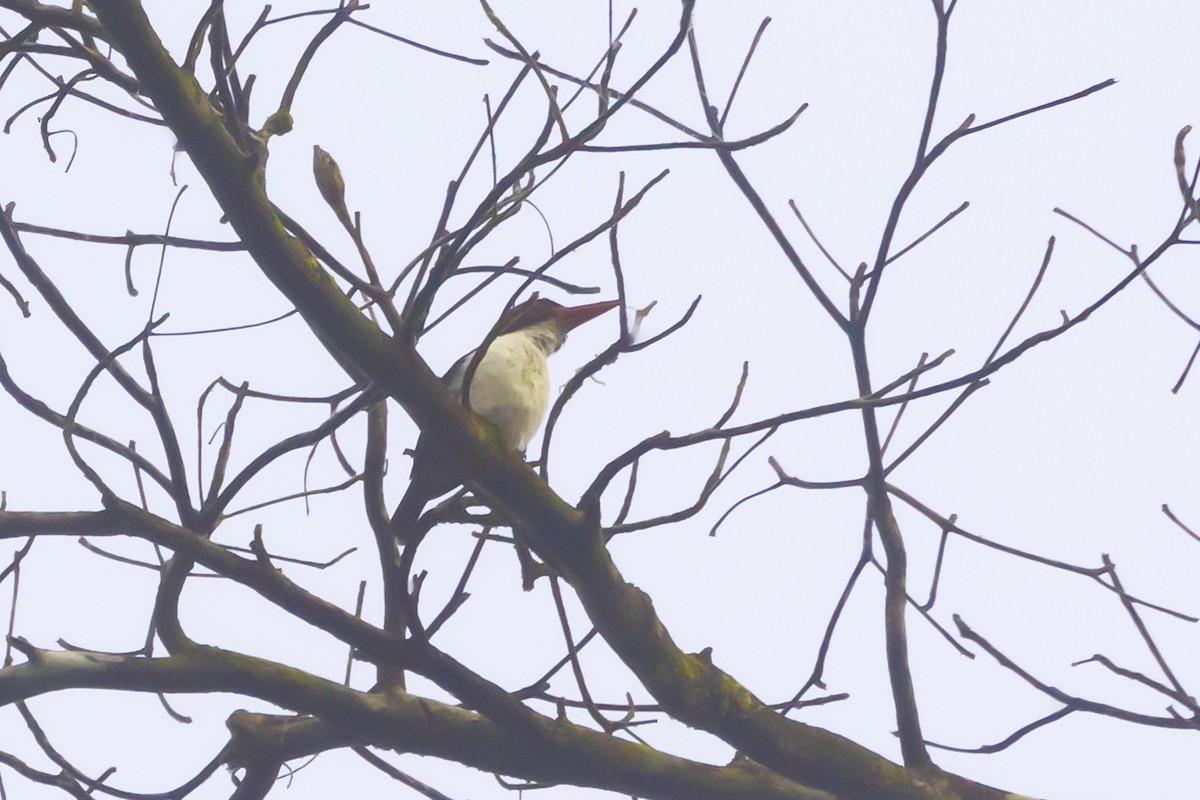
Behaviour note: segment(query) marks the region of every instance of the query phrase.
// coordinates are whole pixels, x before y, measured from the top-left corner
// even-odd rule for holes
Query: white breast
[[[479,364],[470,386],[469,399],[471,408],[497,425],[514,448],[523,452],[538,429],[548,406],[549,386],[547,356],[557,345],[557,339],[548,342],[544,331],[525,329],[496,338]],[[466,355],[446,376],[447,389],[460,397],[462,375],[471,357]]]

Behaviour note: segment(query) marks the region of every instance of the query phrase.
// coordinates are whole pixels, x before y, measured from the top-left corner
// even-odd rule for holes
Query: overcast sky
[[[1180,207],[1171,154],[1178,129],[1200,121],[1192,55],[1200,8],[1193,2],[961,0],[955,12],[936,138],[972,115],[984,122],[1116,78],[1117,84],[1085,99],[963,139],[932,169],[907,206],[896,241],[908,243],[966,200],[971,207],[889,270],[870,329],[871,363],[879,386],[910,369],[923,353],[957,352],[931,377],[943,381],[979,367],[1025,296],[1052,235],[1057,245],[1044,283],[1010,341],[1053,327],[1090,304],[1129,271],[1130,262],[1052,209],[1063,208],[1122,244],[1149,253],[1171,229]],[[1129,592],[1194,615],[1200,549],[1159,512],[1163,502],[1198,526],[1199,375],[1171,394],[1197,339],[1140,281],[1085,323],[998,373],[891,480],[964,528],[1007,545],[1090,567],[1110,553]],[[671,173],[620,228],[629,304],[654,307],[642,335],[665,329],[702,295],[693,323],[657,347],[625,357],[581,393],[555,435],[553,486],[573,501],[601,466],[648,434],[706,429],[723,413],[747,359],[751,376],[736,423],[855,396],[848,348],[710,152],[581,154],[536,195],[540,215],[528,209],[476,253],[474,263],[537,265],[559,247],[609,215],[621,170],[631,191],[668,167]],[[772,18],[728,119],[728,139],[753,135],[809,104],[794,128],[738,159],[819,280],[844,308],[846,284],[806,236],[786,204],[793,199],[841,266],[873,260],[887,211],[912,163],[932,70],[935,16],[926,0],[699,2],[694,24],[711,96],[723,103],[760,20]],[[711,526],[737,499],[775,482],[768,455],[797,477],[827,481],[859,477],[864,465],[861,429],[848,413],[794,425],[756,452],[694,521],[613,541],[611,552],[626,578],[649,592],[662,619],[685,651],[713,647],[713,660],[769,703],[788,699],[809,674],[826,620],[859,552],[862,492],[783,489],[740,507],[711,538]],[[272,141],[267,182],[273,199],[349,262],[354,251],[314,188],[309,160],[315,143],[338,159],[377,265],[391,275],[427,244],[445,194],[485,121],[482,96],[501,97],[517,69],[482,44],[500,36],[473,2],[376,3],[361,20],[445,50],[491,60],[487,67],[453,62],[349,26],[322,47],[296,98],[294,131]],[[16,201],[16,220],[98,233],[161,232],[179,186],[188,183],[172,227],[179,236],[232,237],[186,156],[173,156],[170,133],[66,102],[54,122],[79,136],[69,173],[70,135],[52,138],[60,160],[49,163],[31,110],[2,139],[3,203]],[[950,630],[955,613],[1043,680],[1081,696],[1161,716],[1165,702],[1080,661],[1097,653],[1159,677],[1115,597],[1086,580],[952,539],[932,617]],[[1195,737],[1075,714],[992,756],[933,753],[943,768],[1013,791],[1052,798],[1178,797],[1195,785]],[[69,692],[30,703],[58,748],[94,774],[116,764],[116,786],[158,792],[180,783],[218,752],[231,709],[270,707],[240,698],[177,697],[172,703],[195,723],[172,723],[152,697]],[[38,542],[23,571],[15,632],[35,642],[128,651],[141,645],[156,586],[155,574],[99,558],[67,540]],[[247,334],[176,337],[155,341],[165,389],[180,420],[193,420],[198,396],[216,376],[285,394],[330,394],[350,382],[294,318]],[[973,647],[965,659],[916,615],[909,618],[914,676],[926,736],[960,748],[995,742],[1057,708]],[[547,585],[522,594],[511,550],[486,548],[468,604],[438,638],[448,651],[509,689],[527,685],[560,657],[563,647]],[[217,538],[242,546],[260,521],[272,550],[317,559],[360,550],[327,571],[287,569],[303,586],[348,609],[366,578],[368,619],[379,619],[379,590],[357,489],[230,519]],[[899,758],[882,648],[882,580],[868,571],[855,592],[826,665],[827,691],[852,697],[796,716]],[[221,581],[193,580],[185,594],[184,621],[195,640],[261,655],[340,680],[345,648]],[[125,293],[124,251],[27,235],[26,245],[107,345],[128,341],[146,322],[160,254],[141,247],[132,261],[136,298]],[[244,254],[167,253],[156,307],[172,333],[260,321],[288,308]],[[71,467],[59,434],[0,396],[0,484],[12,510],[96,509],[96,493]],[[0,350],[21,386],[64,410],[92,364],[37,298],[28,321],[0,297]],[[498,15],[546,65],[587,73],[609,43],[606,2],[494,2]],[[690,505],[718,453],[710,448],[647,458],[634,518]],[[269,114],[319,18],[265,29],[240,66],[256,75],[253,122]],[[288,797],[404,795],[405,790],[349,754],[331,753],[296,776]],[[421,343],[434,370],[443,370],[487,331],[515,283],[476,299]],[[611,82],[621,88],[647,68],[673,35],[679,5],[662,0],[639,7]],[[238,429],[241,459],[321,418],[324,411],[249,404]],[[80,418],[157,456],[151,426],[102,380]],[[424,599],[448,596],[474,541],[460,529],[433,537],[423,549]],[[642,98],[697,129],[704,122],[685,52],[648,86]],[[409,756],[391,760],[455,798],[505,796],[492,777]],[[528,82],[496,137],[501,168],[520,154],[544,118],[545,96]],[[1200,682],[1196,625],[1154,614],[1146,617],[1186,687]],[[940,538],[936,526],[898,505],[909,549],[911,594],[925,598]],[[1200,316],[1196,253],[1179,246],[1151,271],[1178,306]],[[611,702],[648,698],[609,651],[585,650],[593,694]],[[604,237],[556,265],[554,275],[616,296]],[[179,57],[206,2],[150,0],[144,4],[169,48]],[[665,723],[638,730],[654,746],[721,764],[732,751],[705,735]],[[555,387],[615,336],[615,318],[582,328],[553,361]],[[604,133],[605,144],[680,140],[681,134],[629,108]],[[299,453],[250,488],[244,504],[299,490],[305,457]],[[898,455],[947,407],[950,395],[910,406],[890,451]],[[390,498],[400,497],[415,429],[393,413]],[[19,67],[0,94],[5,118],[48,86],[34,71]],[[0,709],[1,748],[33,757],[35,749],[14,709]],[[309,486],[332,485],[343,477],[327,448],[313,461]],[[118,489],[135,498],[133,479],[117,460],[95,456]],[[235,38],[256,18],[259,5],[226,3]],[[207,441],[227,409],[227,396],[210,407],[200,435]],[[6,772],[10,797],[52,796]],[[154,558],[140,542],[104,543],[130,558]],[[564,800],[598,793],[556,787],[537,796]],[[347,453],[361,452],[361,425],[343,435]],[[463,190],[472,198],[491,181],[481,169]],[[228,796],[221,776],[194,796]],[[300,1],[276,5],[275,14],[324,6]],[[353,684],[366,690],[375,676],[360,663]],[[0,542],[0,564],[19,544]],[[565,674],[554,689],[577,692]]]

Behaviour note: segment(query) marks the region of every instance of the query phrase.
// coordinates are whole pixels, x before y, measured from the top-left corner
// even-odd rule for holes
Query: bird
[[[571,330],[619,305],[620,301],[605,301],[575,306],[566,306],[536,295],[506,311],[497,324],[497,334],[476,366],[464,393],[464,383],[478,350],[465,354],[443,376],[442,381],[448,392],[462,404],[465,395],[469,408],[495,424],[507,444],[522,454],[539,428],[549,403],[548,357],[561,348]],[[426,505],[433,499],[462,485],[464,477],[456,466],[453,456],[434,445],[423,433],[416,444],[410,484],[392,517],[392,527],[401,543],[412,541],[417,522]]]

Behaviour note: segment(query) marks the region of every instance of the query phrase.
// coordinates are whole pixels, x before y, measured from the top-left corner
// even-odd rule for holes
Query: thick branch
[[[541,719],[546,745],[535,746],[477,714],[453,706],[400,693],[385,695],[358,692],[299,670],[261,659],[208,647],[165,658],[135,658],[95,654],[34,651],[29,662],[0,670],[0,705],[55,691],[73,688],[107,688],[148,692],[228,692],[252,696],[319,719],[288,719],[276,725],[272,718],[240,713],[230,720],[235,736],[234,758],[244,757],[251,748],[255,764],[273,756],[280,761],[322,750],[367,743],[406,752],[455,760],[479,769],[546,783],[568,782],[646,798],[695,798],[699,800],[732,800],[749,797],[785,800],[832,800],[831,795],[797,786],[746,760],[718,768],[666,754],[561,720]]]

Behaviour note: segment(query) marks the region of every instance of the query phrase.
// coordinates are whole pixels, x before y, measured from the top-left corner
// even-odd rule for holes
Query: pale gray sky
[[[939,381],[977,369],[1025,295],[1051,235],[1058,243],[1044,284],[1009,342],[1051,327],[1090,304],[1131,268],[1126,259],[1051,210],[1060,206],[1122,243],[1148,253],[1172,227],[1180,205],[1171,159],[1176,131],[1200,119],[1191,60],[1200,7],[1191,2],[960,0],[952,24],[947,76],[934,137],[953,131],[969,113],[984,122],[1116,78],[1119,83],[1084,100],[965,138],[934,166],[909,203],[896,241],[909,242],[966,199],[971,208],[890,270],[870,330],[872,364],[879,386],[910,369],[922,353],[957,352],[934,376]],[[1140,281],[1081,326],[1002,370],[892,480],[965,528],[1004,544],[1090,567],[1110,553],[1129,591],[1188,613],[1200,612],[1194,584],[1200,549],[1159,513],[1164,502],[1197,525],[1198,377],[1170,393],[1197,339]],[[581,393],[555,435],[554,488],[574,500],[602,465],[649,433],[704,429],[724,411],[745,359],[751,374],[738,422],[854,396],[848,349],[709,152],[577,155],[535,198],[560,246],[608,216],[621,170],[634,189],[668,166],[672,172],[620,228],[629,303],[658,303],[643,333],[663,329],[703,294],[694,322],[658,347],[625,357]],[[911,165],[933,63],[934,14],[926,0],[700,3],[694,23],[711,95],[722,102],[762,16],[773,17],[726,125],[730,139],[754,134],[810,104],[793,129],[738,159],[826,289],[845,307],[844,282],[805,236],[786,204],[793,198],[843,267],[873,259],[890,203]],[[712,539],[706,533],[735,500],[775,481],[766,456],[810,481],[856,478],[863,467],[860,427],[849,413],[791,426],[754,454],[695,521],[613,541],[616,564],[652,597],[665,624],[686,651],[714,648],[714,661],[768,702],[786,700],[807,677],[829,612],[858,554],[862,492],[781,490],[738,509]],[[272,142],[267,185],[274,199],[349,262],[353,249],[316,193],[309,166],[314,143],[338,159],[376,261],[390,275],[426,245],[446,188],[482,128],[484,93],[498,99],[516,71],[481,43],[499,36],[474,2],[377,3],[361,19],[439,48],[492,59],[488,67],[457,64],[347,26],[322,47],[296,99],[294,132]],[[1153,675],[1153,664],[1115,598],[1082,578],[1028,564],[952,539],[933,616],[947,628],[956,613],[1030,671],[1071,693],[1157,715],[1166,703],[1080,661],[1098,652]],[[3,138],[4,203],[15,201],[17,220],[100,233],[161,231],[174,195],[171,135],[67,102],[55,120],[80,138],[71,172],[63,171],[70,136],[53,138],[60,162],[48,163],[30,111]],[[1054,799],[1176,798],[1195,784],[1195,737],[1076,714],[993,756],[934,753],[943,768],[1007,789]],[[152,697],[71,692],[30,703],[58,747],[94,774],[117,764],[116,784],[135,791],[165,791],[207,762],[223,742],[228,711],[267,705],[232,697],[177,697],[172,703],[195,723],[170,722]],[[59,638],[94,649],[135,649],[143,638],[156,582],[152,573],[99,559],[66,540],[38,542],[23,572],[16,632],[47,648]],[[486,548],[468,604],[438,638],[446,650],[509,689],[530,683],[561,655],[562,643],[547,586],[522,594],[510,550]],[[192,417],[197,396],[216,375],[272,392],[326,394],[348,383],[304,326],[295,319],[248,334],[184,337],[156,342],[165,387],[181,420]],[[1056,708],[977,649],[965,659],[913,614],[912,661],[926,736],[966,748],[996,741]],[[244,545],[259,521],[273,550],[317,559],[356,545],[361,551],[326,572],[288,568],[288,575],[342,607],[353,607],[359,579],[368,579],[366,617],[378,618],[380,597],[356,490],[235,518],[221,527],[220,541]],[[832,646],[825,682],[852,698],[798,715],[898,759],[882,646],[881,579],[865,574]],[[185,621],[194,639],[269,657],[339,679],[345,648],[233,586],[196,579],[185,594]],[[158,304],[170,332],[245,323],[282,313],[287,305],[244,255],[168,252]],[[142,247],[132,262],[139,297],[124,294],[123,251],[26,236],[26,245],[110,347],[137,334],[147,316],[159,253]],[[96,493],[71,467],[59,435],[0,396],[0,483],[12,510],[95,509]],[[29,321],[0,301],[0,347],[18,383],[64,409],[92,364],[37,300]],[[606,3],[494,2],[498,14],[546,64],[585,73],[608,46]],[[635,518],[690,504],[717,454],[715,447],[647,458]],[[317,22],[312,18],[266,29],[240,66],[256,75],[256,123],[270,111]],[[289,798],[403,796],[406,791],[348,753],[331,753],[294,777]],[[611,83],[621,88],[649,64],[674,33],[679,4],[662,0],[640,6]],[[437,371],[480,340],[507,294],[481,297],[426,339],[424,353]],[[551,248],[542,219],[528,209],[476,254],[477,263],[540,264]],[[149,422],[101,380],[80,418],[155,455]],[[172,230],[182,236],[231,237],[186,156],[173,161],[184,194]],[[241,458],[322,417],[320,407],[287,413],[249,402],[238,428]],[[696,128],[704,124],[685,52],[648,86],[643,98]],[[508,796],[490,776],[405,755],[392,761],[455,798]],[[427,599],[447,596],[474,541],[463,530],[436,536],[423,547]],[[498,134],[499,160],[510,163],[544,119],[545,96],[527,83]],[[909,546],[912,594],[925,598],[940,531],[898,504]],[[1151,272],[1178,305],[1200,315],[1196,254],[1180,246]],[[1198,683],[1196,625],[1147,615],[1185,685]],[[638,732],[664,750],[722,764],[732,752],[706,735],[661,723]],[[593,694],[610,701],[647,696],[608,650],[585,650]],[[207,2],[145,2],[167,45],[179,55]],[[558,277],[615,291],[603,236],[554,268]],[[582,328],[554,360],[556,386],[613,337],[614,320]],[[604,133],[607,144],[680,139],[680,134],[629,108]],[[298,454],[250,488],[245,503],[299,490],[304,457]],[[950,395],[910,406],[892,447],[898,455],[947,407]],[[47,84],[19,68],[0,95],[5,117]],[[0,709],[2,747],[33,757],[34,747],[14,709]],[[341,475],[327,447],[315,459],[309,485],[336,483]],[[120,461],[94,456],[120,491],[135,491]],[[242,32],[261,7],[229,2],[230,28]],[[393,414],[393,453],[415,441],[415,430]],[[51,796],[3,772],[10,797]],[[398,499],[409,465],[394,457],[388,489]],[[104,543],[130,557],[153,557],[140,542]],[[229,785],[218,776],[195,797],[226,797]],[[597,793],[558,787],[537,796],[565,800]],[[205,417],[205,440],[225,413],[223,397]],[[341,437],[352,454],[363,436],[360,425]],[[358,664],[354,685],[369,688],[373,670]],[[491,179],[484,169],[463,190],[470,196]],[[297,0],[275,14],[323,6]],[[576,693],[566,673],[554,688]]]

